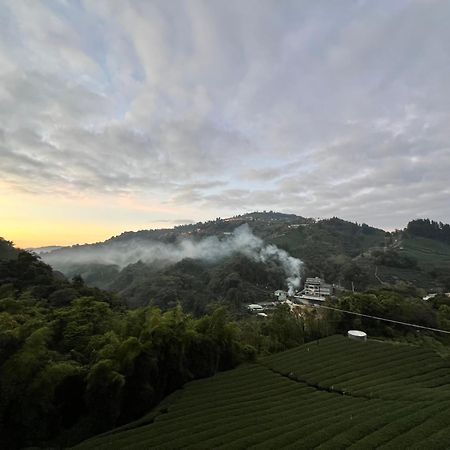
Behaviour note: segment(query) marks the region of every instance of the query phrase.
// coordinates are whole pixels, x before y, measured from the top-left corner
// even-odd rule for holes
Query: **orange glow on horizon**
[[[23,248],[33,248],[51,246],[68,246],[77,244],[81,244],[101,242],[127,231],[138,231],[144,229],[172,228],[172,224],[168,223],[150,223],[145,226],[128,226],[125,224],[120,227],[112,227],[90,224],[58,224],[45,222],[41,223],[32,222],[22,226],[12,226],[6,227],[2,225],[0,233],[0,237],[13,242],[16,247]]]
[[[0,236],[14,243],[18,247],[22,248],[52,246],[64,246],[69,245],[100,242],[126,231],[136,231],[145,229],[168,228],[177,223],[176,219],[185,213],[188,218],[190,212],[183,208],[178,208],[149,199],[143,198],[136,198],[130,195],[79,195],[69,196],[43,194],[39,195],[16,191],[0,182]]]
[[[16,247],[25,248],[34,247],[55,246],[63,246],[76,244],[91,243],[102,241],[112,236],[114,232],[99,227],[78,225],[42,223],[41,224],[33,223],[22,226],[7,228],[2,227],[1,234],[5,239],[13,241]]]

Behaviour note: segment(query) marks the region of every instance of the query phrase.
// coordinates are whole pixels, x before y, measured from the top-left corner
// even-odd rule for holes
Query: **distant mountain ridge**
[[[248,224],[255,236],[286,251],[293,257],[301,259],[304,263],[303,276],[321,276],[331,283],[336,283],[348,288],[363,290],[367,288],[401,284],[429,291],[450,291],[450,244],[445,242],[449,225],[422,219],[412,220],[403,231],[389,232],[364,224],[353,223],[336,217],[321,220],[271,211],[263,211],[183,225],[165,229],[130,231],[114,236],[103,242],[58,248],[41,254],[42,259],[69,277],[80,274],[88,284],[117,292],[133,304],[155,302],[161,306],[167,301],[183,297],[205,298],[219,291],[219,298],[241,302],[244,297],[255,298],[254,292],[266,289],[264,297],[269,298],[270,290],[281,286],[271,285],[267,289],[262,284],[256,285],[238,273],[234,283],[223,281],[232,273],[225,271],[234,264],[224,261],[217,266],[193,260],[193,264],[204,269],[187,277],[179,265],[165,264],[142,264],[139,251],[150,244],[160,246],[154,251],[161,251],[161,247],[176,248],[198,243],[205,239],[225,240],[240,226]],[[135,259],[122,266],[112,263],[95,262],[95,255],[99,253],[106,254],[111,250],[125,255],[133,248],[137,249]],[[209,283],[217,271],[224,279],[214,281],[223,287],[211,292]],[[77,255],[88,256],[88,262],[77,263]],[[266,279],[267,275],[260,273],[259,280]]]
[[[65,246],[46,246],[42,247],[36,247],[26,248],[25,250],[32,252],[39,255],[52,252],[52,251],[62,249],[60,248],[65,248]]]

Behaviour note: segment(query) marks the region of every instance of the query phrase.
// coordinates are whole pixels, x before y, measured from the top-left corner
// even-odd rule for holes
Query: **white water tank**
[[[348,337],[351,339],[362,341],[366,341],[367,339],[367,335],[365,332],[357,330],[349,330],[348,333]]]

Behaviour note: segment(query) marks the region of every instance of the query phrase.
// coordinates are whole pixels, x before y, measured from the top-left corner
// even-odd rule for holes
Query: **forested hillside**
[[[197,259],[185,259],[169,267],[159,270],[140,262],[128,266],[122,270],[108,287],[125,299],[130,306],[142,306],[150,303],[163,308],[172,307],[178,303],[182,304],[184,309],[198,315],[205,313],[211,309],[212,304],[223,304],[238,310],[246,303],[254,303],[273,300],[273,291],[284,285],[284,276],[281,268],[275,265],[256,262],[242,255],[235,255],[217,264],[211,265]]]
[[[16,250],[8,243],[9,248],[0,262],[0,448],[11,449],[35,445],[50,446],[65,446],[138,418],[187,381],[212,375],[218,371],[229,369],[244,361],[252,360],[259,354],[265,354],[298,345],[308,338],[304,325],[283,308],[263,323],[252,318],[235,322],[225,309],[212,309],[210,314],[195,319],[183,312],[179,305],[165,312],[154,306],[128,310],[113,294],[86,286],[78,276],[69,281],[28,252]]]
[[[423,237],[441,241],[447,244],[450,244],[450,225],[439,222],[434,221],[427,219],[418,219],[412,221],[408,223],[406,230],[409,235]]]
[[[286,288],[281,267],[267,262],[256,261],[238,247],[235,252],[216,258],[208,258],[209,240],[214,239],[225,242],[241,227],[248,224],[253,235],[262,240],[268,245],[274,244],[304,262],[301,276],[321,275],[331,282],[336,282],[350,288],[352,282],[360,289],[364,289],[370,282],[369,272],[354,261],[356,257],[374,246],[383,246],[385,233],[381,230],[336,219],[317,221],[292,215],[269,212],[252,214],[191,225],[176,227],[171,230],[154,230],[126,233],[99,244],[60,249],[43,256],[46,261],[70,277],[80,274],[88,284],[117,292],[130,306],[138,306],[150,304],[166,307],[180,300],[187,310],[199,314],[207,311],[208,303],[212,300],[239,308],[243,303],[270,300],[274,290]],[[187,246],[205,246],[207,251],[199,255],[185,251]],[[173,255],[174,249],[188,257],[174,263],[170,259]],[[121,256],[129,253],[127,258]]]
[[[80,274],[87,284],[114,291],[131,306],[155,305],[165,308],[181,302],[186,310],[199,315],[207,311],[210,303],[221,303],[239,309],[242,304],[271,299],[273,290],[286,288],[281,268],[275,264],[261,264],[238,250],[218,258],[208,257],[209,240],[216,240],[209,253],[213,254],[216,242],[226,242],[239,227],[248,225],[254,236],[261,239],[268,245],[273,244],[303,262],[301,277],[320,276],[347,289],[361,290],[393,286],[408,286],[422,289],[424,294],[428,291],[450,291],[450,245],[445,242],[448,226],[425,220],[412,221],[405,230],[390,233],[362,224],[358,224],[335,218],[316,221],[298,216],[271,212],[261,212],[201,223],[179,226],[172,229],[127,232],[101,243],[63,248],[43,255],[44,260],[70,278]],[[189,251],[190,247],[205,246],[201,254]],[[174,259],[174,250],[183,255]]]

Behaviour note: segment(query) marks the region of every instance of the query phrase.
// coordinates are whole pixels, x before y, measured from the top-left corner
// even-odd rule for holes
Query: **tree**
[[[344,269],[343,273],[343,277],[345,285],[348,289],[352,289],[353,287],[358,290],[363,290],[368,284],[369,280],[369,276],[366,270],[362,268],[356,264],[352,262]]]
[[[113,427],[120,413],[120,408],[122,391],[125,384],[125,377],[116,370],[116,366],[114,362],[110,360],[99,360],[91,369],[87,377],[86,397],[86,401],[90,411],[90,415],[92,419],[93,433],[99,433]]]

